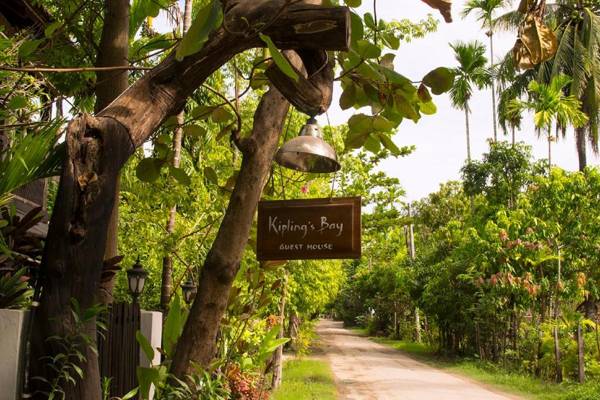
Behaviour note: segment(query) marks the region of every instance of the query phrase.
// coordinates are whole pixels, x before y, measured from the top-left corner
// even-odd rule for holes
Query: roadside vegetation
[[[333,400],[337,399],[337,392],[330,366],[325,360],[306,358],[290,359],[285,362],[283,371],[284,377],[281,387],[274,392],[272,398],[274,400]]]

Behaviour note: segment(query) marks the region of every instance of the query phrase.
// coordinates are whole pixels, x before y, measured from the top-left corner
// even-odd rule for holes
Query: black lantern
[[[181,287],[183,294],[184,300],[189,306],[193,300],[194,299],[197,292],[197,288],[192,279],[190,278],[189,277],[185,283],[181,285]]]
[[[136,303],[138,298],[142,292],[145,284],[145,280],[148,274],[140,263],[139,256],[138,256],[137,260],[133,267],[127,271],[129,289],[133,297],[134,303]]]

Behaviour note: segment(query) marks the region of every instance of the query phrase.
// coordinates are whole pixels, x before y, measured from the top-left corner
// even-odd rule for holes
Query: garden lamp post
[[[193,300],[194,299],[197,292],[197,286],[196,286],[191,278],[188,278],[186,282],[181,285],[184,300],[189,306]]]
[[[139,256],[138,256],[137,260],[133,267],[127,271],[128,285],[131,293],[133,297],[133,302],[136,303],[143,290],[145,284],[145,280],[148,274],[147,272],[140,263]]]
[[[337,159],[336,153],[332,146],[323,140],[323,134],[321,129],[314,117],[310,117],[301,130],[299,136],[288,141],[279,149],[275,157],[275,161],[282,166],[299,171],[317,173],[330,173],[338,171],[341,167]]]

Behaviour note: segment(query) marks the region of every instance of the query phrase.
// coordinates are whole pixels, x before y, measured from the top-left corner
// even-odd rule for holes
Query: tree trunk
[[[492,73],[491,87],[492,97],[492,105],[493,127],[493,132],[494,142],[497,142],[497,119],[496,112],[497,114],[496,103],[495,77]],[[490,48],[490,67],[493,71],[494,59],[493,35],[492,28],[491,27],[489,32]]]
[[[276,389],[280,386],[282,381],[283,361],[283,345],[280,345],[276,350],[273,356],[273,368],[272,385],[272,389]],[[288,278],[287,271],[284,277],[284,282],[282,287],[282,291],[279,309],[279,322],[281,326],[278,336],[280,339],[284,337],[285,331],[284,333],[285,310],[287,291]]]
[[[44,339],[53,336],[64,336],[75,333],[69,305],[74,298],[84,310],[95,303],[106,245],[108,224],[115,199],[117,177],[123,165],[169,115],[173,115],[182,109],[187,98],[216,70],[239,52],[264,45],[255,31],[242,38],[236,33],[261,23],[266,19],[270,22],[263,31],[281,49],[300,48],[335,50],[348,50],[350,11],[344,7],[324,8],[299,4],[290,5],[284,0],[254,2],[223,1],[228,31],[222,27],[213,32],[201,51],[177,61],[173,53],[141,78],[95,117],[83,114],[70,123],[66,133],[66,157],[58,190],[56,207],[52,216],[41,268],[43,289],[39,309],[35,312],[30,365],[32,377],[38,376],[53,380],[54,373],[43,360],[56,356],[63,350]],[[86,347],[87,362],[83,362],[84,380],[75,376],[75,389],[67,388],[66,400],[95,400],[100,398],[100,379],[96,354]],[[230,281],[232,269],[221,269],[220,260],[226,265],[233,261],[221,246],[214,246],[205,268],[212,282],[201,283],[200,290],[213,290],[212,283],[223,289],[224,282]],[[186,326],[186,333],[194,329],[193,323],[201,319],[194,313],[206,306],[216,310],[216,303],[224,301],[218,297],[210,298],[205,296],[191,315]],[[247,144],[252,155],[244,163],[256,163],[255,159],[263,156],[264,139],[262,134]],[[218,325],[218,318],[199,322],[200,336],[209,341],[215,340],[204,330],[205,323]],[[232,204],[238,205],[246,200],[247,189],[232,196]],[[89,321],[81,332],[96,337],[95,321]],[[259,184],[258,177],[246,172],[240,179],[249,178],[249,184]],[[318,31],[303,28],[316,20],[323,21]],[[189,359],[181,361],[176,358],[175,364],[188,366]],[[231,228],[223,224],[221,239]],[[239,224],[234,212],[228,223]],[[272,20],[272,15],[278,15],[277,21]]]
[[[104,22],[96,65],[100,67],[107,66],[129,66],[128,56],[129,42],[129,0],[105,0]],[[106,71],[97,73],[97,81],[95,89],[96,98],[95,111],[97,114],[128,88],[128,71]],[[114,204],[108,228],[107,241],[105,249],[104,259],[108,260],[118,256],[118,208],[120,195],[120,178],[117,176]],[[114,279],[103,280],[99,290],[99,301],[105,304],[112,303],[112,292],[114,285]]]
[[[578,361],[578,377],[579,383],[585,383],[585,356],[584,343],[583,330],[581,321],[578,321],[577,330],[577,339]]]
[[[163,311],[168,311],[169,303],[173,289],[173,281],[172,277],[173,273],[173,260],[171,254],[166,254],[163,258],[162,272],[161,277],[161,295],[160,306]],[[172,162],[173,168],[179,168],[180,166],[183,131],[182,127],[186,116],[182,110],[177,116],[177,127],[174,134],[172,146],[174,154]],[[184,35],[188,31],[191,24],[191,19],[193,0],[185,0],[182,31]],[[166,227],[167,235],[171,235],[174,231],[175,227],[177,211],[177,206],[175,203],[170,209]]]
[[[548,143],[548,174],[550,177],[552,165],[552,136],[550,132],[549,131],[547,139]]]
[[[269,174],[273,158],[277,149],[280,133],[289,108],[289,103],[276,88],[271,88],[263,97],[255,114],[253,131],[248,148],[244,151],[242,164],[231,199],[216,238],[207,256],[201,273],[198,292],[176,351],[172,366],[172,372],[177,376],[182,377],[189,373],[191,360],[205,366],[214,358],[215,342],[221,317],[226,309],[230,289],[238,270],[241,257],[245,248],[257,205]]]
[[[562,368],[561,363],[561,356],[559,336],[558,329],[558,320],[560,309],[560,298],[561,274],[562,270],[561,257],[561,250],[559,246],[557,251],[558,257],[558,277],[557,282],[554,309],[554,326],[553,330],[554,342],[554,347],[556,368],[555,377],[557,383],[561,383],[563,380]]]
[[[466,134],[467,154],[467,160],[469,164],[471,161],[471,155],[470,134],[469,115],[469,111],[468,104],[466,104],[465,107],[465,120]]]
[[[579,167],[579,171],[583,171],[587,165],[586,142],[586,128],[575,128],[576,140],[577,151],[578,155]]]
[[[514,126],[512,126],[511,129],[511,141],[512,147],[514,147],[516,143],[516,130]]]

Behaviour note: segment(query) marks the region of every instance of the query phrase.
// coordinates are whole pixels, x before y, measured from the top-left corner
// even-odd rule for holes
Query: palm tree
[[[469,0],[466,4],[462,14],[463,18],[472,13],[476,13],[477,20],[481,22],[483,28],[487,29],[486,33],[489,38],[490,48],[490,69],[492,69],[494,64],[494,45],[493,38],[495,26],[494,14],[507,3],[507,0]],[[491,81],[493,120],[493,129],[494,141],[497,141],[496,93],[494,80],[493,76]]]
[[[600,9],[598,2],[585,2],[578,0],[559,0],[553,10],[557,26],[559,45],[552,63],[551,77],[563,73],[568,74],[572,79],[569,89],[570,94],[576,96],[581,102],[583,111],[589,119],[586,124],[575,129],[580,171],[584,169],[587,164],[586,151],[586,138],[590,141],[594,151],[598,153],[598,141],[599,137],[598,124],[598,112],[600,108],[600,16],[598,16]]]
[[[545,84],[535,81],[531,81],[528,88],[530,96],[530,100],[525,102],[514,99],[508,108],[513,110],[510,112],[519,112],[524,110],[528,110],[534,112],[534,123],[539,134],[543,131],[546,133],[548,142],[548,166],[550,171],[552,164],[552,158],[551,145],[554,138],[552,134],[553,125],[556,125],[557,133],[560,129],[564,134],[566,127],[570,125],[576,128],[583,126],[588,122],[588,117],[580,110],[581,104],[576,96],[565,94],[566,87],[572,83],[572,79],[563,74],[552,77],[550,84]]]
[[[599,153],[599,125],[598,112],[600,108],[600,15],[600,4],[596,2],[585,2],[578,0],[557,0],[553,3],[545,6],[545,18],[554,28],[558,41],[557,51],[553,59],[539,66],[536,74],[526,73],[530,76],[535,75],[537,80],[541,82],[548,82],[557,75],[564,74],[571,76],[572,80],[567,90],[572,95],[576,96],[581,102],[581,109],[587,115],[588,120],[586,124],[575,129],[579,164],[579,169],[583,170],[587,164],[586,151],[586,142],[590,142],[594,152]],[[515,10],[503,15],[493,22],[497,28],[516,29],[523,19],[524,15]]]
[[[480,42],[474,41],[469,43],[457,42],[450,45],[455,53],[455,57],[459,65],[454,71],[456,77],[453,85],[450,91],[450,95],[453,106],[465,112],[467,151],[467,161],[471,162],[470,136],[469,117],[470,111],[469,102],[475,88],[481,89],[490,84],[491,78],[489,71],[486,69],[487,59],[485,56],[485,46]]]

